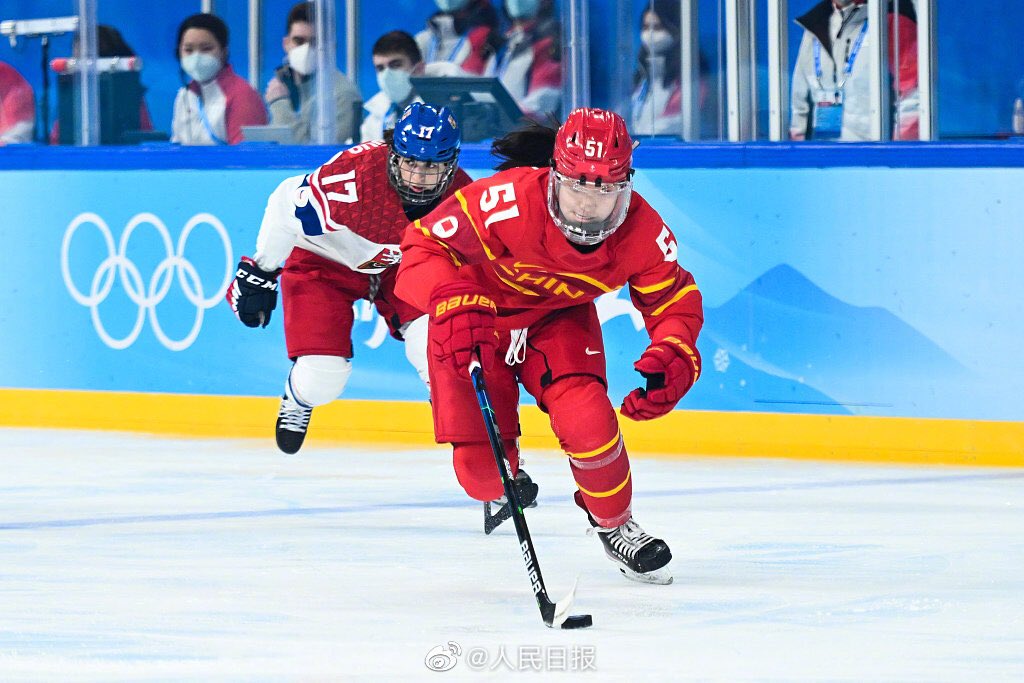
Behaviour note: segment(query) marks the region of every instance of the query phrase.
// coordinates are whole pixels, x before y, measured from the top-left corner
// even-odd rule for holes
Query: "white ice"
[[[281,456],[270,442],[171,440],[128,435],[0,429],[0,681],[196,680],[201,681],[496,680],[541,667],[546,679],[584,675],[590,680],[948,681],[1024,681],[1024,470],[864,466],[750,459],[633,459],[635,518],[649,531],[666,539],[673,550],[674,585],[654,586],[631,583],[616,572],[570,498],[572,483],[564,456],[528,452],[526,468],[541,486],[540,506],[527,512],[544,576],[555,600],[581,576],[575,612],[593,614],[593,629],[565,632],[544,628],[532,597],[510,522],[489,538],[482,533],[482,508],[461,493],[443,447],[411,451],[309,447],[296,457]],[[452,670],[437,674],[425,666],[428,652],[451,641],[461,648]]]

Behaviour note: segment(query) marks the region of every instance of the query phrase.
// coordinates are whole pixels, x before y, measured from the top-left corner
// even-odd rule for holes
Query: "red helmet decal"
[[[555,169],[564,176],[595,182],[621,182],[627,180],[630,174],[633,144],[622,117],[613,112],[594,108],[583,108],[572,111],[557,133],[554,152]]]

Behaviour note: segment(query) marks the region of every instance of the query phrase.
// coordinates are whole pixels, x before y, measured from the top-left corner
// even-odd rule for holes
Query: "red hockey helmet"
[[[557,132],[548,189],[548,210],[554,222],[570,241],[583,245],[598,244],[614,232],[624,221],[630,203],[633,172],[631,166],[633,144],[622,118],[613,112],[582,107],[571,112],[566,121]]]

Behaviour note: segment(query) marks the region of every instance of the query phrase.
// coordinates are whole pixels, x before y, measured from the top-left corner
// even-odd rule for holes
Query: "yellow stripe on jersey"
[[[627,485],[630,480],[631,475],[631,471],[628,471],[624,481],[616,487],[608,491],[602,492],[592,492],[584,488],[577,483],[579,490],[586,495],[597,498],[611,497],[619,492]]]
[[[698,291],[697,285],[693,284],[682,289],[670,300],[652,312],[652,316],[660,315],[666,309],[670,306],[683,298],[692,291]]]
[[[444,242],[436,237],[432,232],[422,225],[421,221],[418,219],[414,221],[414,225],[420,229],[425,236],[441,246],[446,252],[456,267],[461,267],[463,264],[452,249]]]
[[[454,195],[460,204],[464,213],[469,221],[481,244],[485,253],[490,261],[494,261],[495,257],[483,239],[468,209],[467,202],[460,189],[455,191]]]
[[[576,273],[556,272],[555,274],[579,280],[590,284],[598,288],[607,293],[613,292],[616,288],[612,288],[599,281],[588,276]]]
[[[539,294],[523,287],[511,281],[504,278],[495,270],[495,276],[502,282],[523,294],[533,296],[540,296]]]
[[[620,432],[617,432],[615,436],[609,442],[594,450],[582,453],[568,453],[569,456],[576,459],[584,459],[596,456],[606,451],[615,445],[620,440]]]
[[[668,288],[677,281],[674,275],[671,279],[652,285],[645,287],[631,285],[631,288],[642,294],[650,294]]]

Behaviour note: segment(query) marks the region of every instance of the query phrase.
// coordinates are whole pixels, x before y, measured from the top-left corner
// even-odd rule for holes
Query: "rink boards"
[[[764,146],[683,149],[650,147],[638,155],[637,189],[657,208],[678,239],[679,261],[694,273],[705,300],[706,321],[699,345],[704,361],[703,377],[673,415],[654,423],[622,425],[633,450],[668,454],[700,453],[1011,465],[1023,465],[1024,355],[1017,350],[1024,335],[1024,250],[1020,238],[1022,150],[1013,145],[992,149],[907,147],[900,153],[868,147],[789,153]],[[247,330],[235,319],[221,297],[239,256],[252,253],[267,194],[284,178],[316,165],[320,150],[285,155],[269,150],[122,151],[119,159],[80,149],[60,160],[36,149],[34,162],[14,154],[0,163],[0,195],[5,207],[0,236],[7,248],[7,286],[0,298],[0,327],[5,351],[0,370],[0,425],[59,426],[240,437],[269,435],[280,392],[287,370],[279,308],[267,330]],[[322,441],[430,441],[430,419],[424,389],[371,307],[356,305],[354,371],[343,402],[316,411],[314,435]],[[622,291],[598,300],[606,336],[610,392],[616,402],[639,382],[631,364],[647,343],[641,320]],[[533,407],[524,412],[524,442],[552,446],[543,415]],[[482,151],[469,149],[463,160],[475,177],[485,174],[488,161]]]

